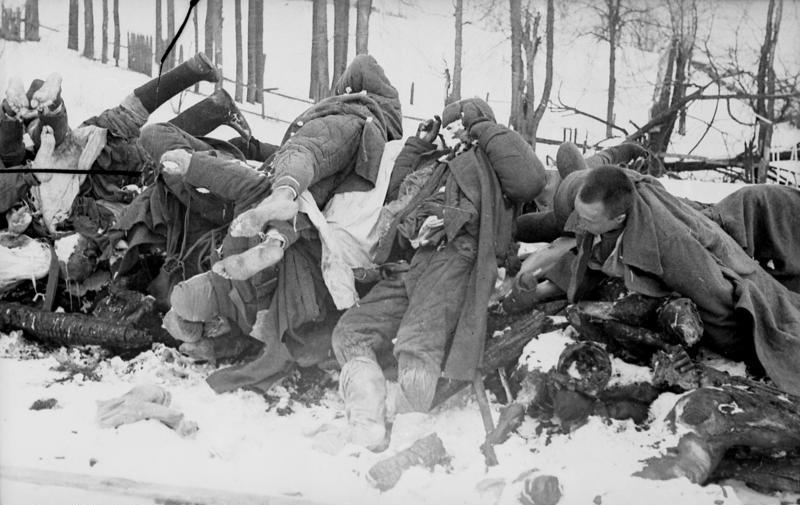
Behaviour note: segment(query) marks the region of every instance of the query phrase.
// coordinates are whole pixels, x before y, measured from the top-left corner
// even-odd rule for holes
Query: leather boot
[[[209,57],[202,53],[197,54],[170,70],[155,78],[135,89],[133,93],[141,102],[149,114],[161,105],[185,89],[201,81],[218,82],[220,78],[220,73]]]
[[[249,139],[252,135],[249,125],[231,96],[223,88],[215,91],[212,95],[183,111],[169,122],[194,136],[205,136],[221,125],[226,125],[231,127],[245,139]]]

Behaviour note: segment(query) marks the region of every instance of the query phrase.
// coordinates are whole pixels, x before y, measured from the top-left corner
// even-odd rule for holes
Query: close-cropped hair
[[[623,169],[612,165],[604,165],[589,171],[578,194],[581,201],[588,204],[602,202],[606,210],[608,218],[614,218],[628,212],[633,203],[634,186]]]

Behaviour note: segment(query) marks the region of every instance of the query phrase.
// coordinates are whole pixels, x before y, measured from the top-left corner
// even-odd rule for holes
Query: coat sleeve
[[[434,152],[437,147],[433,144],[414,136],[408,138],[399,154],[398,154],[393,167],[385,201],[390,202],[396,200],[399,195],[399,190],[403,180],[419,166],[421,158],[424,154]]]
[[[277,152],[272,165],[274,172],[274,188],[290,186],[298,195],[314,183],[338,173],[350,166],[357,155],[360,143],[364,120],[354,115],[338,114],[316,118],[303,125]]]
[[[516,202],[528,202],[533,200],[544,188],[546,184],[546,175],[543,165],[534,152],[532,148],[518,133],[506,127],[489,120],[484,120],[473,125],[470,130],[470,135],[477,139],[478,144],[487,154],[490,162],[498,177],[502,188],[507,197]]]

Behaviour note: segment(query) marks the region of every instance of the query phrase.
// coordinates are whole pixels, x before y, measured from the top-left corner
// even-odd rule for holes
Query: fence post
[[[413,105],[414,103],[414,97],[415,87],[415,83],[412,81],[410,89],[410,97],[409,101],[410,105]]]

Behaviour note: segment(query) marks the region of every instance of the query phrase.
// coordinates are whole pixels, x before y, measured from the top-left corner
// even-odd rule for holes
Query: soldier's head
[[[634,193],[634,186],[622,168],[610,165],[605,165],[589,171],[575,199],[575,210],[579,219],[579,228],[596,235],[619,229],[624,227],[628,212],[633,203]]]

